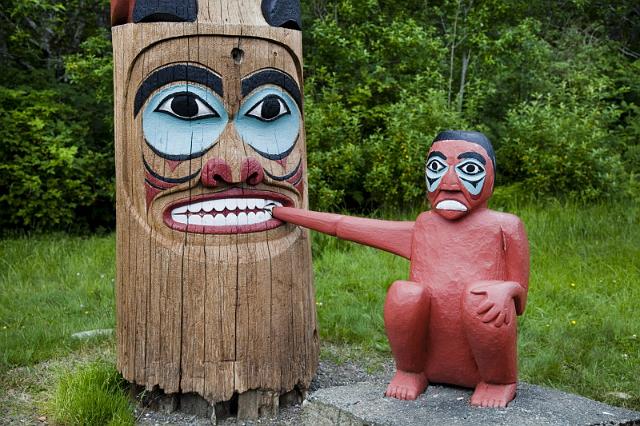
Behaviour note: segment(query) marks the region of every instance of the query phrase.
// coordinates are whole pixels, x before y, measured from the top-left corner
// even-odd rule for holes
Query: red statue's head
[[[478,132],[458,131],[443,131],[435,139],[428,154],[426,166],[426,175],[428,198],[434,211],[441,216],[450,220],[459,219],[475,209],[486,206],[488,200],[492,195],[495,178],[495,157],[493,148],[488,138],[483,134]]]

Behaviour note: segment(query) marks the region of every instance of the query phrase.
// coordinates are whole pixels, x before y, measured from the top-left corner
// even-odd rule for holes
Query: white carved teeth
[[[239,226],[250,225],[265,222],[271,219],[271,216],[264,211],[264,207],[268,204],[273,204],[276,206],[282,206],[281,202],[273,200],[257,198],[227,198],[199,202],[174,208],[171,213],[172,220],[182,224],[208,226]],[[223,213],[227,209],[227,216]]]
[[[458,201],[454,200],[443,200],[436,205],[436,209],[443,210],[461,211],[463,212],[467,211],[467,207],[463,204]]]

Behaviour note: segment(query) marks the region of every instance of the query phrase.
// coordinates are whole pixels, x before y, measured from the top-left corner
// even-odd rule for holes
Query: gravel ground
[[[327,387],[341,386],[363,382],[385,383],[391,378],[393,371],[393,363],[390,359],[383,362],[379,372],[368,374],[363,366],[352,362],[337,364],[330,361],[321,361],[316,376],[310,386],[309,393]],[[136,409],[137,425],[151,426],[160,425],[185,425],[206,426],[211,425],[210,420],[192,415],[188,415],[178,412],[167,414]],[[267,426],[276,425],[284,425],[288,426],[299,425],[302,413],[302,406],[298,404],[281,409],[277,418],[269,419],[261,419],[254,421],[237,421],[232,418],[218,421],[218,425],[228,426],[237,425],[263,425]]]

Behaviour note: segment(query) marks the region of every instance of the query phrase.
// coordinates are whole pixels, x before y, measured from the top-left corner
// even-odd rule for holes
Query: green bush
[[[584,200],[591,200],[609,195],[615,195],[623,186],[625,173],[620,155],[616,151],[615,141],[609,127],[619,119],[619,110],[614,106],[600,105],[596,107],[585,103],[568,92],[558,99],[550,96],[542,97],[523,103],[509,112],[505,126],[505,136],[497,153],[499,164],[505,171],[503,181],[519,182],[522,190],[538,195],[560,196],[565,195],[575,196]]]
[[[23,87],[13,89],[0,86],[0,159],[0,172],[3,177],[0,181],[0,225],[4,228],[66,228],[92,224],[109,223],[113,216],[111,205],[113,197],[112,170],[113,161],[108,149],[98,146],[92,136],[90,111],[82,111],[83,105],[74,95],[53,89],[39,90]]]
[[[49,402],[49,409],[55,422],[61,424],[73,426],[106,426],[134,425],[134,418],[128,398],[124,390],[125,382],[112,364],[104,361],[97,361],[81,367],[76,371],[64,373],[59,379],[53,398]]]

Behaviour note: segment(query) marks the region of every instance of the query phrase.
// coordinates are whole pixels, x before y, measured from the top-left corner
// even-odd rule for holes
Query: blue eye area
[[[144,108],[142,117],[144,138],[149,147],[158,155],[166,159],[182,161],[200,156],[212,147],[224,130],[228,122],[228,116],[221,99],[213,92],[203,87],[187,82],[164,87],[151,96]]]
[[[462,183],[472,195],[479,195],[483,187],[486,175],[485,167],[478,161],[474,159],[469,159],[462,162],[456,167],[456,171]]]
[[[301,122],[301,113],[297,105],[290,95],[280,87],[266,85],[258,88],[242,104],[235,123],[236,130],[244,142],[251,146],[257,153],[271,160],[277,160],[287,157],[294,148],[300,134]]]
[[[438,187],[441,181],[448,169],[448,165],[441,159],[437,157],[433,157],[428,160],[426,166],[426,171],[427,187],[429,192],[434,192]]]

